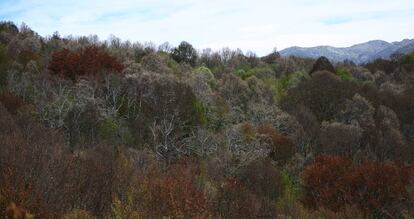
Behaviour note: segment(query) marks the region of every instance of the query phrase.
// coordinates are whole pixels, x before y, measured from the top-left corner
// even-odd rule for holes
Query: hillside
[[[193,218],[276,218],[313,219],[410,218],[414,211],[414,53],[387,60],[378,60],[362,65],[348,63],[331,63],[325,56],[318,59],[280,56],[276,51],[265,57],[258,57],[253,53],[225,48],[218,51],[198,50],[184,40],[176,46],[124,41],[114,36],[107,40],[100,40],[93,36],[62,36],[57,33],[43,37],[23,23],[20,27],[11,22],[0,22],[0,218],[15,219],[80,219]],[[347,48],[364,59],[390,45],[382,41],[373,41]],[[319,47],[339,57],[345,52],[331,47]],[[410,44],[405,42],[397,45],[404,51]]]
[[[365,43],[358,44],[348,47],[342,47],[321,46],[305,48],[303,47],[291,47],[280,51],[281,56],[295,56],[307,58],[317,58],[321,56],[325,56],[334,62],[339,62],[349,60],[359,64],[366,63],[374,60],[378,58],[389,59],[393,53],[398,53],[407,54],[414,51],[414,39],[406,39],[399,42],[394,42],[390,43],[385,41],[377,40],[370,41]]]

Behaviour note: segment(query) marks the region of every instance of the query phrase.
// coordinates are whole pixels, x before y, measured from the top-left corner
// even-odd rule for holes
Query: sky
[[[292,46],[308,47],[322,45],[328,45],[342,47],[377,39],[385,40],[391,42],[414,37],[414,0],[408,0],[250,0],[111,0],[75,0],[71,1],[57,0],[0,0],[0,20],[8,20],[20,24],[24,22],[32,29],[43,36],[52,35],[56,30],[62,35],[84,36],[95,34],[102,40],[108,39],[111,34],[125,40],[144,42],[152,42],[158,45],[168,41],[175,46],[182,41],[187,41],[198,49],[209,48],[216,50],[226,47],[233,49],[240,48],[243,52],[252,51],[259,55],[269,54],[275,47],[279,50]]]

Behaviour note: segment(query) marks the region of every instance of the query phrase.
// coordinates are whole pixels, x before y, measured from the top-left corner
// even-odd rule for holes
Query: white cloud
[[[210,47],[214,49],[219,49],[223,47],[240,48],[244,51],[252,50],[263,56],[275,47],[282,49],[292,45],[305,46],[325,45],[346,46],[374,39],[381,39],[392,41],[414,37],[414,6],[411,0],[353,0],[343,1],[321,0],[267,0],[212,0],[208,1],[192,0],[129,0],[125,1],[91,0],[58,1],[46,0],[30,0],[26,1],[0,1],[0,15],[2,19],[24,22],[42,35],[47,35],[52,33],[56,30],[65,35],[83,35],[96,34],[102,39],[106,39],[111,33],[125,40],[138,41],[152,41],[158,44],[168,41],[176,45],[182,40],[186,40],[198,48]]]

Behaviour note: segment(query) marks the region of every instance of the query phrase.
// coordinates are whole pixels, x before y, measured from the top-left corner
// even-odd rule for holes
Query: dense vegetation
[[[293,57],[280,57],[276,51],[264,57],[227,49],[216,52],[206,49],[201,52],[194,49],[191,44],[184,42],[175,48],[166,43],[158,47],[150,43],[145,44],[125,42],[113,37],[106,41],[99,41],[97,37],[62,37],[57,33],[49,37],[42,37],[23,24],[19,29],[12,22],[0,22],[0,215],[10,218],[164,218],[414,218],[414,184],[412,184],[414,155],[414,53],[389,60],[377,60],[363,66],[346,63],[331,64],[325,57],[316,60]]]

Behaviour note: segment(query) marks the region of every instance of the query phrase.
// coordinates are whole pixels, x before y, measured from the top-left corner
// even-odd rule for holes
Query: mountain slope
[[[317,58],[321,56],[325,56],[334,62],[338,62],[346,60],[350,60],[356,63],[365,63],[371,61],[375,59],[380,58],[388,59],[392,54],[397,53],[401,53],[406,54],[414,50],[414,39],[410,40],[406,39],[402,41],[390,43],[385,41],[380,40],[376,40],[370,41],[363,43],[354,45],[350,47],[342,47],[322,46],[303,48],[305,47],[290,47],[279,52],[283,56],[295,56],[313,58]]]

